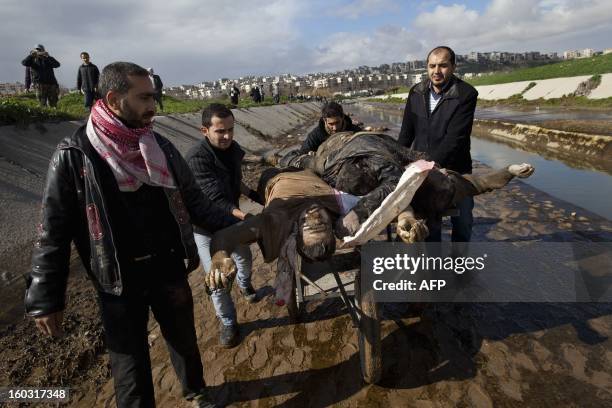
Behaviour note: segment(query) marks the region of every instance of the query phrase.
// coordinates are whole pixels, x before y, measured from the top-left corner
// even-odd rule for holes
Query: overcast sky
[[[612,0],[488,0],[459,1],[345,0],[146,0],[108,0],[101,2],[74,0],[0,0],[0,42],[0,82],[23,82],[24,70],[20,62],[36,44],[41,43],[62,65],[56,72],[59,82],[70,87],[75,86],[80,51],[87,50],[98,68],[117,60],[133,61],[145,67],[153,67],[167,85],[189,84],[226,77],[266,74],[319,72],[423,58],[429,49],[437,45],[450,45],[460,55],[473,51],[558,51],[587,47],[599,50],[612,47]]]

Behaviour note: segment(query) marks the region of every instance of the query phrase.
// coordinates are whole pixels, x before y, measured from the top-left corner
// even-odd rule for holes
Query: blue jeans
[[[231,256],[235,263],[237,268],[237,275],[236,279],[237,283],[240,288],[245,288],[250,285],[252,264],[252,255],[248,245],[240,245],[232,252]],[[223,290],[214,290],[211,296],[217,316],[224,325],[231,325],[236,324],[236,310],[230,293]],[[194,233],[194,237],[200,259],[205,272],[208,273],[212,263],[210,251],[210,244],[212,235]]]
[[[472,233],[473,219],[472,211],[474,207],[474,201],[473,197],[467,197],[458,203],[456,207],[459,211],[459,215],[451,217],[452,229],[451,242],[470,242]],[[427,225],[429,229],[429,234],[425,242],[441,242],[442,220],[438,220],[428,220]]]

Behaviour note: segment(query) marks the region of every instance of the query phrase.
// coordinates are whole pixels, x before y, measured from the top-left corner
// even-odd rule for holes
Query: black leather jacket
[[[315,128],[308,134],[306,139],[298,151],[301,154],[306,154],[310,151],[316,152],[318,148],[324,141],[328,139],[330,135],[327,132],[325,125],[324,118],[320,118],[317,127]],[[344,132],[348,131],[353,132],[358,132],[362,130],[362,128],[353,123],[350,117],[345,114],[344,117],[344,128],[340,131]]]
[[[32,269],[27,276],[25,303],[26,312],[31,316],[40,316],[56,312],[64,309],[71,245],[72,240],[96,289],[102,292],[119,295],[123,292],[122,275],[109,219],[105,209],[105,201],[98,176],[99,172],[93,164],[91,157],[97,153],[90,144],[83,125],[71,136],[60,142],[50,162],[42,204],[42,219],[38,227],[38,235],[34,245],[32,260]],[[203,227],[210,231],[215,231],[235,223],[236,219],[225,215],[224,211],[214,205],[201,191],[181,154],[167,139],[155,133],[156,139],[165,155],[178,187],[174,189],[164,188],[170,208],[178,225],[188,265],[186,270],[190,271],[198,267],[199,259],[193,237],[192,223]]]

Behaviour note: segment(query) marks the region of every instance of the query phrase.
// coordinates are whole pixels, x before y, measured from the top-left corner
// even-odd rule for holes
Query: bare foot
[[[416,220],[411,223],[406,219],[401,219],[403,220],[398,220],[396,231],[398,236],[406,243],[411,243],[423,241],[427,237],[429,232],[427,227],[424,221],[420,220]]]
[[[534,173],[535,169],[532,165],[525,163],[521,163],[523,164],[517,164],[511,165],[508,167],[508,171],[513,175],[520,178],[526,178],[530,176]]]

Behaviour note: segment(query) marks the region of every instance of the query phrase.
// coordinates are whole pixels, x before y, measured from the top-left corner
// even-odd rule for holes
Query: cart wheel
[[[286,306],[288,311],[289,319],[291,322],[296,323],[300,321],[301,310],[297,300],[296,283],[294,278],[292,288],[292,295],[289,300]]]
[[[355,295],[357,306],[360,311],[359,340],[359,348],[362,376],[365,382],[371,384],[377,383],[380,379],[382,370],[381,345],[381,334],[380,313],[378,305],[373,298],[373,293],[371,290],[363,294],[361,292],[359,273],[357,273],[355,281]]]

